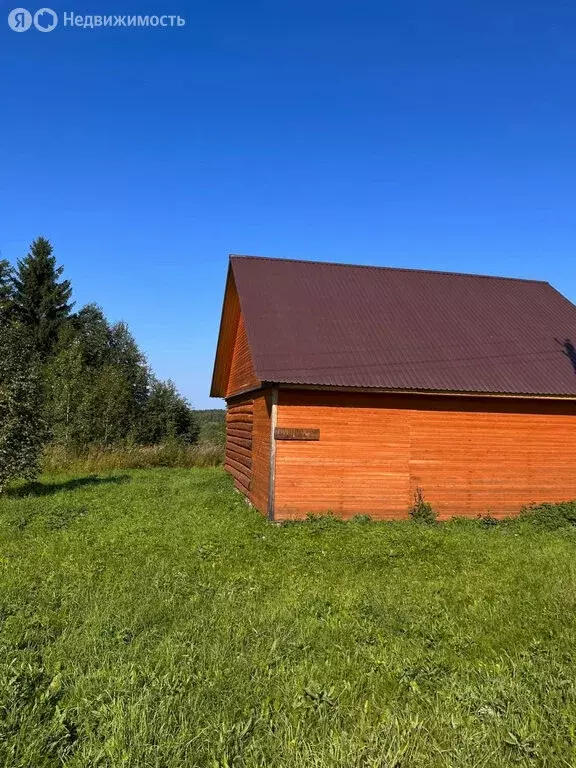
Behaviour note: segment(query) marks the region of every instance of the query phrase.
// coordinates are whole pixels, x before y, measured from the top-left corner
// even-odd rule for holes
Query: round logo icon
[[[32,15],[27,9],[21,8],[15,8],[8,15],[8,24],[13,31],[18,32],[24,32],[31,28],[32,22]]]
[[[58,25],[58,17],[55,11],[49,8],[42,8],[36,12],[34,16],[34,24],[37,30],[43,32],[50,32]]]

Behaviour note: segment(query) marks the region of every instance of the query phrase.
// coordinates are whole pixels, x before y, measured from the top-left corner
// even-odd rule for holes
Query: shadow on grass
[[[131,479],[128,474],[100,477],[93,475],[80,478],[74,478],[66,481],[41,483],[42,482],[30,482],[14,488],[10,488],[5,491],[5,496],[10,497],[43,496],[50,495],[63,491],[72,491],[86,487],[106,485],[112,484],[117,485],[128,483]]]

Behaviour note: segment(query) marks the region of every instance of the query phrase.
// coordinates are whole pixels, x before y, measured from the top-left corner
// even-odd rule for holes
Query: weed
[[[351,523],[352,522],[359,524],[364,524],[371,523],[372,519],[370,515],[366,514],[356,514],[358,515],[354,515],[351,519]]]
[[[437,522],[437,514],[429,502],[425,501],[422,489],[418,487],[415,492],[414,497],[414,502],[409,513],[412,520],[419,523],[431,525]]]
[[[498,525],[498,519],[488,513],[477,516],[477,520],[481,526],[489,528]]]
[[[570,501],[568,502],[534,504],[523,508],[521,512],[521,518],[537,526],[550,530],[576,525],[576,501]]]

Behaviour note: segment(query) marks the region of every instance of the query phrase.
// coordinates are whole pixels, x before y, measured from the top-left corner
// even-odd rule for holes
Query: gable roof
[[[236,286],[257,379],[266,382],[321,386],[445,392],[565,396],[576,396],[576,307],[546,282],[464,274],[241,256],[230,256],[230,269]]]

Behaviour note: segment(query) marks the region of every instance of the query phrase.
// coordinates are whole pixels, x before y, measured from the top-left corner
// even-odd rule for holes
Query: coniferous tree
[[[26,346],[27,341],[21,328],[4,320],[0,324],[0,495],[8,482],[17,478],[31,479],[37,474],[41,455],[48,433],[42,414],[41,382],[33,354]]]
[[[27,346],[27,338],[21,327],[14,322],[13,304],[12,271],[10,264],[4,260],[0,260],[0,495],[8,482],[17,478],[33,479],[38,470],[41,453],[48,434],[42,415],[41,383],[38,365],[32,350]]]
[[[10,311],[13,297],[13,287],[12,282],[13,276],[12,269],[8,261],[0,258],[0,314],[4,319]]]
[[[125,322],[111,324],[97,304],[89,304],[71,316],[71,289],[69,281],[62,279],[63,268],[57,265],[48,239],[39,238],[32,243],[29,255],[19,262],[16,275],[7,262],[0,260],[0,334],[2,338],[0,372],[0,487],[12,477],[33,475],[46,433],[42,417],[49,426],[54,443],[67,451],[82,452],[93,446],[112,446],[134,441],[147,444],[162,443],[172,439],[193,444],[198,440],[199,428],[195,413],[172,382],[159,382],[152,374],[145,358]]]
[[[57,266],[51,243],[43,237],[39,237],[32,243],[29,254],[19,262],[13,281],[14,289],[13,305],[15,318],[22,326],[26,332],[34,349],[45,359],[50,355],[56,343],[60,329],[68,317],[72,306],[70,300],[72,292],[69,280],[60,280],[64,267]]]

